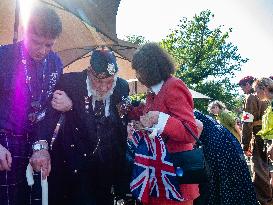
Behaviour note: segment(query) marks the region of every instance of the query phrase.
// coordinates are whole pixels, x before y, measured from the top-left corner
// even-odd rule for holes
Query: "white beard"
[[[110,112],[109,114],[110,100],[110,96],[112,95],[115,88],[117,79],[117,75],[115,75],[114,81],[111,88],[104,94],[102,96],[97,90],[93,89],[91,82],[87,76],[87,80],[88,92],[88,96],[92,96],[92,104],[94,110],[95,105],[95,101],[99,101],[103,100],[105,107],[105,116],[109,116]]]
[[[103,95],[98,92],[97,90],[93,89],[91,81],[89,81],[89,87],[91,94],[93,102],[94,101],[99,101],[103,100],[104,101],[112,95],[115,87],[116,86],[117,76],[115,76],[114,81],[111,88],[104,94]]]

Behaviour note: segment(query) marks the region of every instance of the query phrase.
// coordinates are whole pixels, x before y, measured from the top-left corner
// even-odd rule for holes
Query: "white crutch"
[[[46,177],[43,181],[42,176],[42,169],[41,172],[41,179],[42,195],[42,205],[48,205],[48,184],[47,179]],[[34,180],[33,176],[34,172],[32,167],[29,163],[26,170],[26,176],[28,185],[30,186],[34,185]]]

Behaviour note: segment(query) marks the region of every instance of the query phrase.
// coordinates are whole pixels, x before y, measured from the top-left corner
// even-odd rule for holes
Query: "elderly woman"
[[[187,124],[196,135],[197,133],[197,126],[194,118],[193,109],[194,106],[192,96],[184,82],[177,78],[172,76],[175,70],[174,65],[170,57],[158,44],[152,43],[148,43],[143,46],[134,54],[132,62],[132,68],[136,71],[136,75],[139,81],[149,89],[146,99],[146,104],[141,108],[141,112],[134,110],[129,115],[137,114],[143,126],[157,128],[165,141],[167,148],[170,153],[190,150],[193,149],[193,144],[195,140],[192,137],[185,129],[183,124]],[[177,204],[182,205],[193,205],[193,200],[199,196],[198,185],[196,184],[181,184],[180,189],[181,193],[185,201],[179,202],[169,200],[161,198],[150,198],[149,205],[173,205]]]
[[[226,128],[237,138],[240,143],[241,139],[241,132],[236,120],[236,119],[230,111],[226,108],[225,104],[217,100],[212,102],[208,105],[208,111],[214,115],[216,116],[216,120]]]

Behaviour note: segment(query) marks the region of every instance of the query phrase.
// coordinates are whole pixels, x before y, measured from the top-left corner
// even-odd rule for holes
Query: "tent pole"
[[[16,0],[15,14],[14,25],[14,30],[13,43],[16,43],[18,40],[18,31],[19,23],[19,19],[20,5],[19,0]]]

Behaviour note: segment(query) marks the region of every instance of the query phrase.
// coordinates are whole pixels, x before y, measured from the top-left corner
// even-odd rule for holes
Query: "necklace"
[[[23,47],[23,43],[22,42],[20,49],[21,59],[21,63],[22,61],[25,77],[25,82],[26,84],[31,97],[31,109],[32,109],[28,116],[28,117],[32,124],[33,124],[44,119],[46,109],[41,109],[43,108],[42,103],[43,102],[45,103],[46,99],[47,99],[51,96],[52,92],[53,89],[56,83],[56,77],[57,76],[53,75],[54,79],[50,79],[48,89],[47,90],[46,88],[46,82],[45,84],[46,78],[46,72],[48,71],[48,67],[47,58],[44,59],[42,63],[42,82],[40,94],[38,90],[37,94],[38,93],[36,97],[34,96],[33,85],[31,85],[31,77],[26,58],[25,52]],[[48,92],[45,92],[45,88],[47,91]]]
[[[27,62],[24,49],[23,46],[23,42],[20,49],[22,62],[24,69],[25,78],[25,82],[31,95],[32,102],[33,101],[35,101],[33,92],[33,88],[31,84],[31,81],[32,77],[31,77],[27,63]],[[42,73],[43,71],[42,78],[42,89],[40,94],[37,100],[37,101],[41,101],[42,95],[44,93],[45,75],[46,70],[47,66],[47,59],[44,59],[42,63]]]

